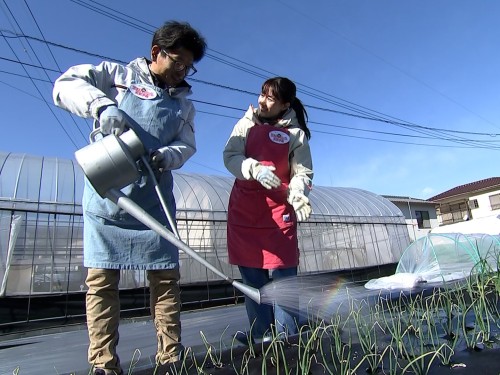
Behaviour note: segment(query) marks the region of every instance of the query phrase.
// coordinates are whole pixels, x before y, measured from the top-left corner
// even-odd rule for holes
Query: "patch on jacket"
[[[290,214],[284,214],[286,215],[282,215],[283,222],[288,223],[286,222],[290,222]]]
[[[279,144],[284,144],[289,142],[290,140],[290,138],[288,134],[284,132],[278,130],[274,130],[270,132],[269,133],[269,137],[272,142]]]
[[[133,94],[142,99],[154,99],[157,95],[156,91],[150,87],[146,85],[140,84],[131,84],[130,86],[130,90]]]

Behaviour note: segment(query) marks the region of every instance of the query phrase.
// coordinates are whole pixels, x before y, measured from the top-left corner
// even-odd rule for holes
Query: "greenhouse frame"
[[[83,222],[81,201],[84,175],[77,163],[73,160],[16,153],[0,152],[0,301],[7,298],[84,293],[86,270],[83,266]],[[309,274],[359,269],[397,263],[402,253],[410,242],[404,215],[394,204],[382,196],[356,188],[315,186],[309,195],[313,212],[308,222],[299,222],[300,274]],[[233,279],[240,279],[237,267],[228,265],[226,239],[227,204],[234,179],[231,177],[174,172],[174,192],[177,204],[177,220],[179,233],[183,241],[223,273]],[[207,286],[221,281],[220,277],[181,251],[181,286]],[[123,270],[119,287],[123,290],[147,287],[145,272],[137,270]],[[211,299],[209,294],[201,298]]]

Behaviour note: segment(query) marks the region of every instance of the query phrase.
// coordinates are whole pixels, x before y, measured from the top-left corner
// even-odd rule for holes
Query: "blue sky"
[[[198,152],[182,169],[187,172],[228,176],[222,161],[222,150],[234,124],[250,103],[256,104],[261,84],[267,76],[282,75],[295,81],[299,89],[298,95],[308,110],[316,185],[355,187],[381,194],[408,196],[425,199],[459,185],[498,175],[498,157],[500,150],[500,26],[498,22],[500,1],[431,0],[415,1],[386,0],[248,1],[224,0],[203,1],[197,0],[139,2],[130,0],[4,0],[0,5],[0,107],[2,114],[0,150],[71,159],[75,151],[86,144],[91,122],[70,115],[52,104],[52,83],[62,70],[79,63],[98,63],[105,57],[127,62],[139,56],[149,56],[152,31],[166,20],[175,19],[189,22],[205,36],[209,47],[207,56],[197,65],[198,72],[191,81],[197,108],[196,127]],[[31,38],[19,38],[20,33]]]

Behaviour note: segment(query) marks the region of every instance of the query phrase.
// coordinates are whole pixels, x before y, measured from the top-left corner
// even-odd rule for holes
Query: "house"
[[[416,198],[398,196],[382,195],[387,199],[397,206],[402,212],[405,218],[410,238],[412,242],[430,232],[431,229],[438,226],[438,222],[435,202],[428,200],[424,200]]]
[[[500,177],[493,177],[481,180],[458,186],[428,199],[429,202],[433,202],[436,206],[437,218],[439,225],[446,225],[476,219],[500,215]]]

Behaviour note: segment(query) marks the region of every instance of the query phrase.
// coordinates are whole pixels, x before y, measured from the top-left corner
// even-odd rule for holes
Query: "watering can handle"
[[[95,141],[95,136],[100,133],[102,134],[101,130],[99,127],[95,129],[90,133],[89,137],[90,143],[94,143]]]
[[[92,131],[89,136],[89,139],[91,143],[94,143],[96,141],[95,136],[100,133],[103,136],[105,136],[105,134],[103,134],[100,128],[101,127],[98,127]],[[125,126],[125,131],[126,131],[132,128],[129,126]]]

